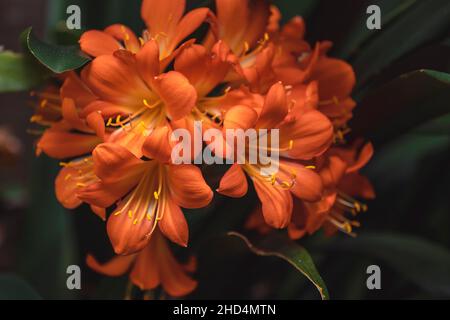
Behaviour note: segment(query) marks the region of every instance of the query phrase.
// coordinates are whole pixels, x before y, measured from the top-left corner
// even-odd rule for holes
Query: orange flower
[[[277,81],[271,67],[276,48],[269,41],[269,35],[267,29],[270,13],[270,8],[267,1],[233,0],[216,0],[217,21],[214,22],[210,31],[207,35],[204,41],[205,46],[209,48],[218,40],[222,40],[229,46],[236,57],[235,60],[234,69],[230,71],[225,80],[233,86],[242,83],[248,83],[251,89],[256,92],[265,93],[271,85]]]
[[[98,146],[93,153],[94,171],[100,181],[84,188],[79,189],[77,195],[79,199],[101,208],[108,208],[117,202],[117,207],[107,221],[107,230],[116,254],[130,254],[143,249],[148,243],[154,230],[158,225],[160,231],[172,241],[182,246],[187,246],[188,238],[188,226],[180,207],[187,208],[197,208],[207,206],[212,198],[212,191],[205,182],[199,169],[193,165],[170,165],[171,148],[168,137],[170,130],[166,127],[162,127],[155,130],[146,140],[143,146],[143,154],[151,160],[145,161],[138,158],[126,148],[114,143],[105,143]]]
[[[183,16],[185,9],[185,0],[167,0],[163,1],[151,0],[143,0],[141,10],[141,15],[147,27],[142,36],[138,38],[131,29],[123,25],[117,24],[107,27],[104,31],[92,30],[85,32],[80,39],[80,45],[82,50],[88,54],[95,57],[102,55],[110,55],[117,50],[124,49],[136,54],[149,40],[156,40],[160,50],[160,58],[163,60],[165,65],[173,58],[175,50],[178,44],[198,28],[204,22],[213,17],[209,9],[205,8],[199,8],[191,11]]]
[[[353,235],[352,230],[352,226],[359,226],[358,222],[349,219],[344,215],[347,213],[354,215],[367,209],[366,205],[354,199],[354,197],[369,199],[373,199],[375,194],[371,185],[367,178],[359,174],[359,170],[369,161],[373,153],[373,147],[369,142],[360,149],[361,143],[356,141],[351,148],[336,147],[329,150],[325,156],[318,160],[318,164],[320,174],[324,187],[324,194],[321,200],[316,202],[299,201],[294,205],[295,209],[292,221],[288,229],[291,238],[297,239],[306,234],[312,234],[322,227],[326,229],[329,234],[338,229],[348,234]]]
[[[195,271],[195,263],[190,263],[184,266],[179,264],[173,255],[167,243],[163,237],[159,232],[155,232],[147,246],[143,250],[138,253],[126,256],[119,256],[115,257],[110,261],[104,264],[100,264],[93,256],[88,255],[86,261],[88,266],[97,272],[113,277],[122,275],[130,270],[130,281],[142,290],[151,290],[161,285],[165,292],[174,297],[179,297],[184,296],[192,292],[197,287],[197,282],[189,277],[186,273]]]
[[[247,193],[247,182],[244,172],[251,178],[259,198],[262,203],[262,212],[267,223],[276,228],[282,228],[287,226],[291,220],[292,206],[292,194],[301,199],[315,201],[320,199],[322,192],[322,184],[318,174],[303,164],[292,159],[303,160],[309,160],[325,152],[331,143],[332,135],[332,126],[326,117],[314,110],[295,116],[289,114],[285,91],[282,85],[278,83],[272,86],[265,98],[264,105],[258,110],[244,106],[237,106],[232,108],[225,114],[224,125],[224,130],[238,128],[245,129],[249,128],[280,129],[279,149],[281,157],[278,164],[279,169],[277,173],[266,173],[264,166],[260,164],[251,164],[247,161],[242,165],[234,164],[227,172],[221,180],[218,192],[233,197],[241,197]],[[251,151],[247,145],[247,154]]]
[[[98,99],[90,103],[83,111],[82,116],[93,112],[97,112],[107,119],[107,127],[118,128],[110,139],[128,147],[135,155],[141,156],[141,148],[146,136],[156,127],[165,123],[167,116],[172,120],[181,119],[192,111],[197,101],[197,93],[195,89],[189,82],[187,78],[177,71],[170,71],[166,73],[160,74],[159,49],[155,41],[151,40],[136,54],[121,50],[116,51],[111,55],[105,55],[95,58],[82,72],[82,78]]]

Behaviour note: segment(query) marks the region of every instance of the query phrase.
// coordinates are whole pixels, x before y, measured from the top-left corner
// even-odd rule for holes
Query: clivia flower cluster
[[[184,247],[188,246],[189,230],[182,208],[203,208],[212,201],[214,193],[205,181],[201,169],[194,164],[173,164],[171,155],[174,144],[170,137],[173,131],[180,128],[193,132],[194,122],[201,121],[204,128],[213,128],[223,132],[229,129],[279,129],[279,142],[276,150],[265,150],[279,153],[277,173],[266,172],[263,161],[255,163],[243,161],[232,164],[222,178],[216,192],[229,197],[245,197],[251,183],[261,203],[248,218],[246,227],[264,232],[285,228],[293,240],[323,228],[330,234],[337,230],[353,235],[352,226],[358,226],[349,216],[366,210],[366,206],[353,198],[374,198],[374,192],[369,182],[359,171],[371,157],[373,150],[371,144],[358,140],[348,145],[344,136],[349,130],[347,123],[356,104],[350,96],[356,76],[349,64],[326,55],[332,44],[323,41],[312,46],[304,40],[305,28],[303,19],[297,16],[283,26],[279,26],[280,12],[265,1],[237,0],[216,0],[215,13],[206,7],[185,12],[185,0],[143,0],[141,12],[146,28],[139,37],[125,25],[114,24],[101,31],[93,30],[85,32],[79,40],[82,51],[91,56],[93,60],[79,72],[67,72],[60,78],[60,85],[53,85],[35,94],[39,101],[32,121],[47,127],[37,144],[37,152],[61,160],[62,168],[55,181],[56,197],[65,208],[73,209],[84,203],[89,204],[93,212],[105,220],[107,233],[117,256],[103,265],[92,256],[87,256],[87,264],[96,271],[113,277],[130,271],[130,280],[144,291],[161,286],[170,295],[176,297],[190,293],[198,285],[189,274],[195,270],[195,263],[180,264],[171,251],[169,241]],[[206,25],[208,30],[200,39],[193,39],[191,35]]]

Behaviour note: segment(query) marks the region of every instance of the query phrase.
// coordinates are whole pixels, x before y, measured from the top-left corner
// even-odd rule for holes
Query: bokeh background
[[[450,299],[450,75],[450,3],[445,0],[394,0],[376,1],[276,0],[285,21],[297,14],[306,19],[308,41],[331,40],[335,44],[330,54],[344,59],[352,64],[358,78],[353,97],[359,102],[351,125],[354,135],[361,134],[373,141],[376,155],[363,172],[371,178],[377,192],[377,199],[369,203],[369,211],[358,216],[362,225],[355,240],[341,233],[329,240],[320,233],[299,241],[310,253],[333,299]],[[107,279],[88,270],[84,263],[86,252],[92,252],[103,260],[112,255],[102,222],[84,207],[71,212],[65,210],[55,201],[53,181],[58,169],[57,162],[42,156],[34,157],[34,144],[39,133],[29,122],[32,112],[29,93],[0,93],[0,297],[64,299],[124,298],[127,277]],[[226,236],[227,231],[240,229],[246,215],[254,207],[255,197],[251,195],[245,199],[227,199],[217,196],[215,202],[206,209],[188,213],[192,235],[191,247],[199,259],[198,279],[200,286],[189,298],[320,299],[313,285],[287,263],[276,258],[255,256],[239,239]],[[81,0],[1,0],[0,5],[0,44],[4,50],[20,51],[19,34],[30,25],[39,37],[54,43],[72,43],[79,34],[65,31],[66,7],[72,3],[81,6],[83,29],[102,28],[113,23],[125,23],[138,32],[144,28],[139,16],[140,1],[110,0],[93,1]],[[66,267],[76,263],[82,267],[82,290],[69,291],[66,287]],[[379,4],[382,15],[382,30],[376,31],[366,29],[366,9],[369,4]],[[366,267],[372,264],[379,265],[382,271],[382,290],[368,290],[366,286]],[[213,6],[212,1],[188,1],[188,7]],[[213,187],[218,181],[213,177],[209,182]]]

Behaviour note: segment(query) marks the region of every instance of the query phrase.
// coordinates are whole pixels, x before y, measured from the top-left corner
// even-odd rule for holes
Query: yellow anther
[[[133,213],[132,210],[129,210],[128,213],[129,218],[132,218],[133,217]]]
[[[289,189],[292,187],[292,183],[286,181],[282,181],[280,185],[282,188]]]
[[[357,221],[350,221],[350,224],[355,227],[360,227],[360,223]]]
[[[121,115],[119,115],[121,114],[117,115],[116,120],[116,124],[119,124],[121,121]]]
[[[346,221],[343,225],[344,230],[348,233],[351,233],[352,231],[352,226],[347,222]]]
[[[250,44],[246,41],[244,41],[244,54],[248,52],[250,48],[249,45]]]
[[[114,216],[118,216],[121,212],[122,211],[118,211],[113,214]]]
[[[276,180],[276,174],[275,173],[271,175],[270,181],[272,185],[274,185]]]
[[[354,205],[357,212],[360,212],[361,211],[361,207],[359,203],[358,202],[354,202]]]
[[[294,142],[295,141],[291,140],[289,142],[289,150],[292,150]]]
[[[337,106],[339,103],[339,99],[335,96],[333,96],[332,101],[333,99],[333,104],[334,102]]]
[[[66,181],[70,179],[71,178],[71,174],[67,174],[64,179]]]
[[[138,221],[137,217],[133,222],[133,225],[136,225]]]
[[[154,197],[157,201],[159,198],[159,192],[155,191],[154,192]]]
[[[149,221],[151,221],[151,216],[148,212],[146,216]]]
[[[69,166],[69,163],[65,162],[59,162],[59,165],[63,167]]]
[[[86,187],[86,184],[82,183],[77,183],[76,186],[79,187]]]
[[[231,87],[229,86],[225,88],[224,93],[228,93],[231,89]]]
[[[40,103],[40,107],[43,108],[47,105],[48,101],[47,99],[43,99]]]
[[[316,166],[312,165],[308,165],[310,166],[306,166],[305,168],[314,170],[315,168],[316,170]]]
[[[139,37],[139,41],[141,46],[144,46],[145,42],[145,40],[141,37]]]
[[[37,122],[42,120],[43,119],[42,116],[38,115],[35,115],[30,118],[30,122]]]
[[[109,118],[106,124],[106,126],[110,126],[112,123],[113,119],[111,118]]]
[[[268,41],[270,38],[268,33],[266,33],[268,32],[264,33],[264,41]]]

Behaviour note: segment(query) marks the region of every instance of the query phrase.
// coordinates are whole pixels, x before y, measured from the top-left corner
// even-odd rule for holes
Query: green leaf
[[[260,256],[270,256],[277,257],[289,263],[306,277],[315,285],[319,292],[322,299],[327,300],[329,299],[329,294],[324,282],[317,270],[307,250],[285,236],[278,234],[274,234],[266,237],[255,245],[248,238],[241,234],[236,232],[228,232],[228,235],[236,237],[244,241],[251,251]]]
[[[353,54],[367,41],[381,32],[377,30],[371,30],[366,27],[366,23],[368,16],[365,11],[363,12],[359,12],[358,17],[352,28],[352,31],[347,38],[336,46],[335,54],[343,58],[347,58]],[[373,1],[369,4],[379,6],[381,11],[381,23],[383,27],[385,27],[394,21],[413,5],[418,0],[399,0],[395,1],[389,0],[381,0],[377,1]],[[368,6],[363,6],[364,10]]]
[[[319,0],[305,0],[301,1],[281,0],[277,0],[274,4],[278,7],[282,14],[282,22],[286,22],[295,16],[299,15],[305,18],[311,15],[311,14],[319,3]]]
[[[29,207],[24,217],[23,234],[20,245],[19,266],[20,273],[47,299],[66,299],[71,298],[78,294],[77,290],[68,290],[66,284],[68,275],[66,271],[69,265],[80,264],[75,249],[74,228],[71,213],[66,211],[56,200],[54,188],[54,180],[59,169],[57,161],[51,160],[42,154],[39,158],[33,159],[31,171],[33,173],[29,193],[31,197]]]
[[[357,239],[337,239],[329,247],[330,250],[343,250],[347,252],[355,253],[378,258],[409,280],[427,291],[437,294],[443,294],[448,297],[450,296],[450,252],[445,248],[437,244],[421,238],[413,236],[385,233],[367,233],[358,235]]]
[[[54,45],[45,43],[36,37],[32,31],[31,27],[24,32],[25,41],[28,48],[32,55],[47,68],[56,73],[61,73],[79,68],[91,60],[91,59],[82,53],[78,45],[70,46]]]
[[[356,72],[359,84],[365,84],[371,77],[403,55],[436,38],[446,34],[450,26],[450,2],[443,0],[436,0],[432,1],[418,1],[392,24],[383,26],[378,36],[377,36],[359,51],[352,63]]]
[[[37,292],[25,281],[21,278],[16,275],[12,274],[5,273],[0,275],[0,300],[40,300],[41,298]]]
[[[401,76],[394,80],[373,91],[365,97],[358,107],[356,119],[351,125],[355,135],[361,135],[369,137],[377,146],[400,135],[415,127],[446,114],[450,111],[448,102],[450,98],[450,75],[445,73],[429,70],[419,70]]]
[[[0,93],[22,91],[30,89],[38,85],[46,78],[46,74],[39,68],[33,62],[30,58],[25,55],[8,51],[0,52]]]

